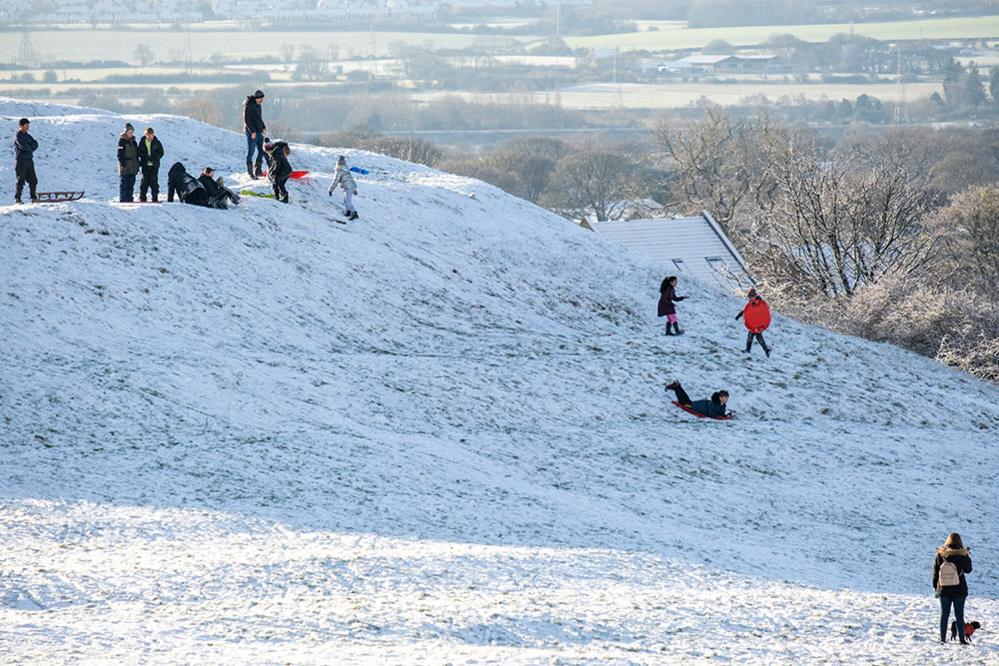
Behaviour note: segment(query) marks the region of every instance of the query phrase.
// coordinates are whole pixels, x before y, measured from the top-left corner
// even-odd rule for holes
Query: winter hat
[[[258,89],[254,92],[253,97],[256,99],[261,99],[265,97],[265,95],[263,91]]]
[[[344,155],[340,155],[338,158],[337,163],[339,165],[345,165],[346,163],[346,159]]]
[[[126,122],[124,129],[127,131],[129,130],[133,130],[134,132],[134,128],[132,124]]]
[[[747,296],[749,297],[747,298],[753,298],[757,296],[757,292],[755,288],[751,288],[748,292]]]
[[[19,121],[19,126],[24,126],[22,125],[30,124],[30,120],[27,118],[21,118]]]

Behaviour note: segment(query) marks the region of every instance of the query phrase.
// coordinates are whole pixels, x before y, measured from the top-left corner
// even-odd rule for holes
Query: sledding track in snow
[[[361,220],[342,229],[330,222],[324,182],[291,190],[293,205],[250,199],[227,213],[179,205],[116,205],[113,145],[122,117],[54,107],[33,112],[41,183],[86,188],[89,202],[41,207],[0,206],[0,334],[7,347],[0,383],[0,553],[0,649],[20,659],[138,658],[178,663],[209,655],[224,661],[324,661],[332,651],[354,659],[616,660],[642,662],[712,657],[773,663],[808,660],[928,663],[951,652],[932,643],[935,609],[928,582],[932,550],[950,529],[964,532],[976,558],[968,616],[999,627],[999,581],[988,555],[996,551],[999,389],[895,348],[833,334],[778,317],[769,337],[775,356],[743,358],[739,301],[682,283],[684,338],[664,338],[653,315],[660,274],[563,220],[486,185],[382,157],[347,151],[348,159],[374,172],[359,179]],[[243,137],[177,117],[137,118],[156,127],[169,155],[194,168],[210,163],[232,180],[244,146]],[[704,424],[671,406],[661,385],[678,376],[694,395],[726,386],[738,419]],[[293,167],[329,172],[337,151],[294,146]],[[999,661],[998,643],[983,631],[969,661]],[[8,127],[26,108],[8,100],[0,108]],[[10,164],[1,164],[0,182],[13,182]],[[959,461],[942,474],[941,462],[954,453]]]

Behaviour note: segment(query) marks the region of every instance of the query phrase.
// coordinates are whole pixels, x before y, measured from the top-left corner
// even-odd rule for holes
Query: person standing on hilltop
[[[942,546],[937,549],[933,567],[933,586],[940,601],[941,611],[939,628],[941,644],[946,642],[950,608],[953,607],[957,627],[964,628],[964,611],[968,590],[965,574],[973,572],[969,549],[964,546],[961,536],[957,533],[951,533]],[[959,631],[960,643],[967,644],[964,631]]]
[[[289,197],[286,184],[293,170],[288,159],[291,151],[289,145],[283,141],[278,141],[272,144],[269,162],[268,178],[271,183],[275,199],[284,203],[289,203]]]
[[[138,147],[134,133],[134,127],[127,122],[118,142],[117,157],[119,166],[118,170],[120,179],[119,198],[120,202],[134,203],[134,191],[136,176],[139,171],[139,157]]]
[[[264,159],[264,134],[266,127],[262,117],[262,105],[265,95],[262,90],[256,90],[253,95],[247,96],[243,104],[244,131],[246,136],[248,150],[246,160],[247,173],[250,177],[255,179],[262,176],[262,163]]]
[[[152,127],[147,127],[143,138],[138,145],[138,156],[141,170],[140,193],[139,201],[147,202],[147,192],[151,192],[151,199],[152,203],[158,203],[158,172],[161,160],[164,155],[164,150]]]
[[[37,202],[37,179],[34,166],[33,155],[38,148],[38,143],[29,133],[30,120],[22,117],[19,121],[19,128],[13,140],[15,163],[15,172],[17,180],[15,195],[15,204],[22,204],[22,195],[25,182],[29,187],[30,198],[32,202]]]

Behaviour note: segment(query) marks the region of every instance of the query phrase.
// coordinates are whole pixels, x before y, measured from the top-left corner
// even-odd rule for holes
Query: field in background
[[[764,43],[773,34],[792,34],[802,40],[814,42],[826,41],[834,34],[851,32],[851,24],[778,25],[688,29],[683,23],[669,21],[657,22],[645,21],[638,27],[646,29],[641,32],[578,37],[568,37],[564,40],[573,48],[583,47],[658,50],[678,50],[699,48],[716,39],[723,39],[735,45],[754,45]],[[871,23],[855,23],[852,27],[853,33],[882,40],[953,39],[978,39],[999,37],[999,16],[986,16]]]
[[[686,83],[666,84],[618,84],[604,83],[570,87],[558,93],[532,93],[500,94],[465,92],[417,93],[412,97],[424,101],[439,100],[449,96],[460,96],[468,100],[483,103],[518,103],[551,104],[560,103],[563,108],[584,110],[591,109],[664,109],[685,107],[704,98],[722,105],[735,105],[754,95],[763,95],[773,102],[783,97],[819,100],[826,98],[837,101],[843,98],[852,100],[864,93],[885,101],[899,99],[899,88],[893,84],[782,84],[778,83],[736,84]],[[909,100],[925,97],[942,90],[941,83],[911,83],[906,86],[906,95]]]

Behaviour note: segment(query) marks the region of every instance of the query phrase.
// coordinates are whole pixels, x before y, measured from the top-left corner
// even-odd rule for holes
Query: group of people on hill
[[[141,139],[137,139],[133,125],[127,122],[118,139],[117,152],[119,183],[119,202],[135,203],[135,179],[141,174],[139,189],[139,202],[159,203],[159,168],[166,151],[152,127],[147,127]],[[264,176],[263,166],[266,161],[268,178],[275,199],[284,203],[289,203],[287,184],[293,173],[289,158],[291,148],[286,141],[271,142],[265,135],[267,127],[263,120],[262,105],[266,94],[258,90],[246,97],[243,106],[244,130],[247,142],[246,170],[250,178],[257,179]],[[197,178],[189,174],[181,162],[175,162],[167,173],[168,202],[173,202],[175,194],[181,202],[205,207],[225,209],[229,204],[238,205],[241,197],[226,186],[223,177],[215,177],[215,168],[205,167]],[[29,132],[30,120],[22,117],[13,142],[17,183],[14,202],[21,205],[24,186],[28,185],[31,202],[37,202],[37,177],[34,164],[34,154],[39,145]],[[357,185],[347,166],[345,156],[339,156],[328,192],[331,197],[338,187],[344,192],[344,212],[348,219],[358,219],[352,200],[357,193]]]
[[[747,294],[747,302],[743,309],[736,315],[735,320],[742,319],[748,332],[744,353],[751,353],[754,341],[759,343],[768,359],[771,355],[771,350],[767,345],[762,333],[768,328],[771,321],[769,306],[755,288],[750,288]],[[714,392],[709,400],[692,401],[677,379],[666,386],[666,391],[674,391],[678,404],[702,416],[713,418],[724,418],[728,416],[727,410],[728,392],[724,390]],[[675,303],[685,300],[687,296],[679,296],[676,292],[679,277],[671,275],[664,279],[660,286],[660,297],[658,305],[658,316],[667,318],[665,334],[669,336],[678,336],[684,333],[679,327]]]

